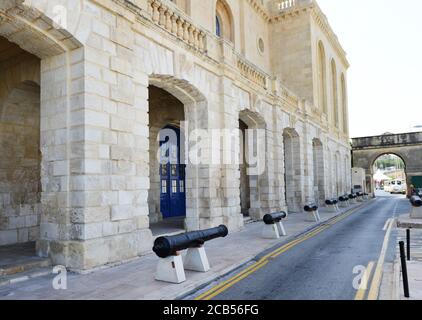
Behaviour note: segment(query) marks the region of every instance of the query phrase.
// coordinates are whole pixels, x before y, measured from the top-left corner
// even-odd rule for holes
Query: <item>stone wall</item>
[[[36,241],[39,237],[39,228],[41,208],[41,185],[40,172],[41,168],[40,139],[40,90],[39,86],[40,68],[40,63],[38,59],[24,51],[17,46],[0,37],[0,67],[2,71],[0,75],[0,206],[0,245],[23,243],[30,241]]]

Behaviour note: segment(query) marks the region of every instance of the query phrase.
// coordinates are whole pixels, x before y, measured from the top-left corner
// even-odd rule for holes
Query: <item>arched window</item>
[[[321,41],[319,41],[318,46],[318,80],[319,96],[318,98],[319,102],[319,106],[326,115],[327,113],[327,100],[326,73],[326,61],[325,50],[323,45]]]
[[[348,125],[348,116],[347,97],[346,81],[344,73],[342,74],[341,77],[341,98],[342,106],[343,132],[347,134],[349,130]]]
[[[234,33],[233,16],[228,5],[222,0],[218,0],[216,4],[216,35],[229,41],[234,42]]]
[[[222,36],[221,31],[221,25],[219,16],[217,14],[216,19],[216,34],[219,38],[220,37]]]
[[[334,113],[333,117],[334,123],[337,128],[339,128],[339,115],[338,100],[338,96],[337,71],[336,64],[334,59],[332,59],[331,62],[332,83],[333,103],[333,113]]]

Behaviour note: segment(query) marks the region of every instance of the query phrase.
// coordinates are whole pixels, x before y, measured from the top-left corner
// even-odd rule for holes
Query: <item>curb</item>
[[[238,263],[227,268],[222,271],[214,276],[211,280],[204,280],[204,282],[199,284],[193,288],[186,289],[181,293],[167,297],[164,299],[173,300],[182,300],[188,296],[193,294],[198,291],[208,286],[212,283],[217,281],[240,269],[244,267],[248,264],[252,262],[257,261],[261,257],[275,248],[279,247],[296,239],[302,236],[323,225],[328,224],[340,216],[345,215],[355,210],[364,208],[368,206],[374,202],[375,198],[362,203],[354,208],[351,208],[333,217],[309,227],[298,233],[283,239],[283,241],[274,245],[264,250],[260,253],[251,258],[247,258]]]

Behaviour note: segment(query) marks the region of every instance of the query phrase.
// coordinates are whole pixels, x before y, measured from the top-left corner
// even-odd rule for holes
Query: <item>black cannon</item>
[[[338,203],[338,200],[336,199],[329,199],[325,201],[326,206],[327,205],[332,205],[330,206],[335,205],[339,204]]]
[[[344,195],[345,196],[340,196],[339,199],[340,202],[347,202],[349,199],[349,197]]]
[[[217,238],[224,237],[228,236],[228,228],[224,225],[220,225],[219,227],[198,231],[194,231],[186,233],[173,236],[160,237],[155,240],[153,248],[154,253],[156,253],[158,257],[165,258],[171,256],[176,255],[178,251],[184,250],[186,249],[200,247],[206,242]]]
[[[279,213],[266,214],[263,218],[264,223],[268,225],[271,225],[281,221],[281,220],[286,218],[287,217],[287,213],[285,212],[277,212]]]
[[[412,196],[410,199],[410,201],[413,207],[422,207],[422,201],[421,197],[417,196]]]
[[[315,204],[309,204],[311,205],[307,205],[304,207],[304,211],[307,212],[314,212],[318,210],[318,206]]]

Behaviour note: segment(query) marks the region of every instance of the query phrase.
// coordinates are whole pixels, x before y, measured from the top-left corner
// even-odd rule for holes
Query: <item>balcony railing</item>
[[[184,15],[173,7],[173,5],[166,0],[148,0],[148,10],[152,20],[154,22],[179,39],[192,47],[202,53],[206,51],[206,32],[196,26]]]
[[[291,10],[295,8],[311,4],[314,0],[281,0],[277,3],[276,4],[276,13],[280,14]]]
[[[267,89],[267,75],[262,71],[242,57],[238,55],[237,58],[237,66],[241,74],[248,79],[256,84],[257,84],[265,89]]]

